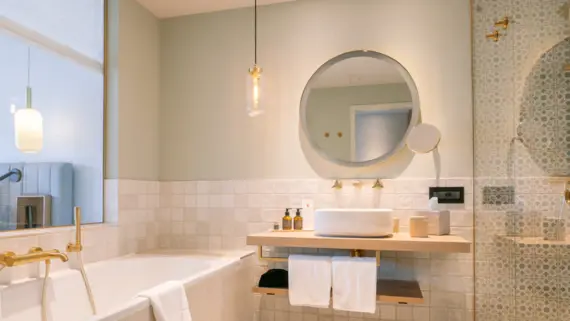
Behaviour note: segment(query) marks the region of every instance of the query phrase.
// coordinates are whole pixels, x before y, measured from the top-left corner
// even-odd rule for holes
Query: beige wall
[[[361,48],[372,49],[394,57],[409,70],[419,90],[423,120],[439,127],[443,134],[440,150],[442,157],[442,176],[472,176],[472,119],[469,0],[382,0],[310,0],[262,7],[259,11],[259,61],[265,72],[263,93],[270,98],[266,114],[259,118],[249,119],[245,111],[245,84],[246,72],[253,60],[252,10],[243,9],[169,19],[161,22],[161,149],[160,180],[272,178],[316,177],[301,151],[298,133],[299,103],[304,86],[314,71],[323,63],[339,53]],[[410,177],[434,177],[431,155],[422,155],[415,158],[403,175]]]
[[[160,71],[159,22],[153,15],[133,0],[110,1],[110,12],[109,53],[108,57],[109,69],[108,85],[109,89],[107,121],[107,147],[106,178],[123,178],[145,180],[158,180],[159,162],[158,148],[159,134],[159,110],[160,96],[159,75]]]

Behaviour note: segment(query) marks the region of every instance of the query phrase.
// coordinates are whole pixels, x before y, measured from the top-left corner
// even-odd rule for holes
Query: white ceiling
[[[390,62],[385,61],[369,57],[356,57],[341,61],[330,67],[322,73],[312,87],[319,88],[372,85],[383,84],[406,83],[404,79],[397,68]]]
[[[142,5],[159,18],[167,18],[200,13],[226,10],[254,6],[254,0],[136,0]],[[278,3],[296,1],[294,0],[258,0],[258,5],[266,5]]]

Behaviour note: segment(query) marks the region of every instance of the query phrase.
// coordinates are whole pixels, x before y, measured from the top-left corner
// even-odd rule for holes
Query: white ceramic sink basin
[[[393,229],[392,209],[320,209],[315,211],[315,235],[322,236],[357,237],[382,237],[391,236]]]

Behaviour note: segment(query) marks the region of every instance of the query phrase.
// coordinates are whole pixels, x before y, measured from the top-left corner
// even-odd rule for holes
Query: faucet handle
[[[374,189],[380,189],[384,188],[384,186],[380,179],[376,179],[376,180],[373,186],[371,187]]]

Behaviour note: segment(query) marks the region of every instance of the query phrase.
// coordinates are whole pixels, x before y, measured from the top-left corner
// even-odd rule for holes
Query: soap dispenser
[[[290,208],[287,208],[285,212],[285,216],[282,219],[282,229],[284,230],[288,230],[288,231],[292,230],[292,219],[289,212]]]
[[[303,229],[303,219],[301,215],[301,208],[297,208],[296,211],[296,215],[294,219],[294,230],[299,230],[299,231]]]

